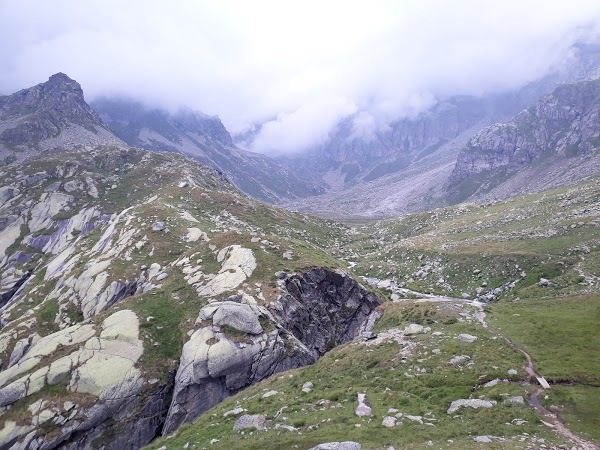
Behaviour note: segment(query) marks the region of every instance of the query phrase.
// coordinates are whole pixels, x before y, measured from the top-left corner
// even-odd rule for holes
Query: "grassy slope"
[[[547,379],[598,384],[598,313],[599,309],[598,285],[580,275],[600,276],[599,226],[600,212],[600,185],[595,181],[490,205],[462,205],[355,228],[331,253],[339,258],[357,262],[356,271],[364,275],[398,279],[414,289],[459,296],[464,292],[474,297],[476,287],[493,288],[519,278],[524,271],[525,277],[487,308],[490,323],[531,353],[538,368]],[[159,441],[154,447],[178,448],[186,443],[204,448],[211,439],[221,440],[210,448],[307,448],[321,441],[355,439],[366,448],[386,448],[387,444],[403,448],[425,447],[428,440],[449,448],[475,448],[472,434],[490,434],[507,438],[503,443],[486,444],[486,448],[522,448],[527,445],[514,438],[524,431],[558,444],[559,440],[540,424],[530,408],[513,409],[504,407],[468,412],[458,421],[449,420],[444,411],[452,399],[480,395],[501,400],[501,394],[524,395],[529,388],[512,383],[485,389],[476,386],[496,376],[505,378],[508,365],[520,370],[514,380],[524,378],[522,356],[494,340],[474,324],[452,320],[447,311],[427,311],[410,303],[386,305],[386,312],[377,325],[378,332],[417,321],[450,335],[465,331],[480,337],[467,354],[474,357],[471,371],[459,371],[440,360],[466,351],[454,340],[437,340],[431,335],[418,336],[419,354],[399,363],[397,343],[366,349],[354,343],[334,350],[313,366],[270,379],[232,398],[178,433],[173,439]],[[597,387],[561,385],[549,392],[548,404],[552,404],[570,427],[588,438],[597,439],[598,406],[594,402],[599,392]],[[284,423],[299,427],[301,434],[279,430],[240,435],[231,431],[234,418],[222,418],[222,414],[239,403],[251,413],[273,414],[285,404]],[[409,423],[391,430],[381,426],[381,419],[390,407],[419,416],[430,410],[438,420],[435,428]],[[357,392],[367,392],[376,416],[370,423],[353,415]],[[415,379],[404,376],[404,370],[413,364],[426,370]],[[303,381],[315,381],[316,388],[310,395],[299,392]],[[342,408],[321,410],[320,399],[341,403]],[[524,428],[504,425],[517,416],[528,421]],[[413,273],[430,265],[429,275],[422,280],[414,280]],[[277,396],[262,400],[260,396],[268,388],[282,392]],[[542,276],[554,283],[546,288],[537,285]],[[429,352],[436,346],[444,357],[435,357]]]
[[[600,182],[594,180],[580,185],[488,205],[462,205],[380,222],[357,228],[357,232],[340,252],[340,256],[350,260],[359,260],[355,270],[361,274],[381,278],[395,278],[412,289],[456,296],[466,293],[473,298],[476,294],[476,289],[482,286],[487,290],[519,278],[523,270],[527,275],[509,294],[512,298],[566,295],[586,292],[587,287],[579,284],[583,281],[578,269],[582,269],[596,276],[600,276]],[[536,285],[540,277],[554,279],[556,286],[540,290]],[[415,272],[430,267],[424,279],[413,276]]]
[[[189,210],[219,249],[234,242],[253,249],[260,264],[248,284],[261,283],[266,298],[276,270],[300,270],[315,265],[340,267],[340,259],[357,261],[356,273],[384,278],[394,276],[414,289],[460,296],[464,291],[473,297],[478,286],[497,287],[526,271],[527,276],[490,308],[490,320],[511,338],[528,349],[544,375],[551,379],[583,381],[597,385],[598,361],[585,355],[598,353],[598,287],[582,278],[580,271],[600,277],[599,224],[600,187],[597,181],[551,192],[484,206],[462,205],[348,230],[340,224],[267,207],[244,197],[208,177],[202,188],[187,192],[176,187],[182,176],[176,169],[156,173],[155,167],[180,156],[155,154],[153,164],[145,164],[136,152],[124,156],[130,167],[117,173],[102,157],[85,169],[99,174],[101,198],[97,201],[85,196],[75,199],[78,206],[100,203],[104,212],[118,212],[156,193],[162,201],[141,206],[136,214],[146,220],[145,229],[155,220],[165,220],[172,233],[148,235],[155,249],[152,259],[144,252],[127,261],[116,259],[111,266],[112,277],[126,279],[138,273],[140,265],[158,261],[163,265],[181,255],[198,254],[206,274],[219,270],[212,251],[204,243],[184,244],[179,238],[190,224],[178,220],[175,209]],[[561,443],[539,424],[530,408],[499,406],[491,410],[467,412],[455,420],[444,414],[451,400],[470,395],[502,400],[501,394],[524,395],[527,388],[511,383],[485,389],[476,386],[495,377],[506,377],[507,368],[516,368],[522,378],[523,357],[492,338],[475,323],[462,321],[463,315],[437,308],[405,305],[388,305],[378,327],[379,331],[419,321],[450,337],[464,331],[481,337],[472,346],[429,334],[416,337],[417,352],[402,362],[399,344],[383,344],[375,348],[351,344],[336,349],[313,366],[274,377],[230,399],[183,430],[174,439],[160,442],[176,449],[188,442],[204,448],[213,437],[221,441],[210,448],[240,448],[240,438],[244,448],[286,448],[297,443],[300,449],[328,440],[356,439],[370,449],[389,444],[410,448],[425,446],[428,439],[453,449],[475,447],[471,434],[493,434],[510,440],[486,448],[522,448],[514,438],[525,433]],[[158,290],[132,297],[118,305],[134,309],[140,315],[146,351],[141,362],[147,377],[164,377],[175,365],[184,338],[204,303],[173,269]],[[563,386],[550,392],[550,399],[573,428],[595,437],[597,387]],[[239,401],[251,413],[274,413],[282,406],[288,406],[283,416],[303,434],[279,430],[241,435],[230,431],[234,418],[222,419],[222,412],[232,408]],[[390,430],[381,426],[381,419],[390,407],[418,415],[433,412],[436,428],[405,421],[403,427]],[[376,416],[371,422],[357,418],[353,413],[357,392],[366,391]],[[47,303],[39,311],[40,334],[49,332],[56,309]],[[52,170],[64,159],[51,155],[30,164],[26,171]],[[473,357],[474,365],[461,370],[446,363],[451,356],[466,352]],[[272,388],[283,393],[268,399],[244,399]],[[303,381],[313,381],[316,387],[310,395],[299,392]],[[426,278],[415,280],[413,272],[431,266]],[[543,288],[536,284],[541,276],[549,278],[555,285]],[[504,425],[515,417],[528,421],[520,427]],[[343,406],[322,410],[321,398]],[[285,249],[293,251],[292,261],[281,257]],[[87,238],[91,243],[99,237],[95,230]],[[257,236],[270,243],[251,242]],[[50,287],[41,284],[40,295]],[[440,357],[430,350],[440,348]],[[115,182],[117,189],[106,189]]]
[[[485,448],[521,448],[525,433],[559,445],[562,441],[540,424],[533,411],[525,406],[511,406],[501,403],[508,396],[525,395],[529,388],[512,382],[485,388],[482,383],[497,378],[508,378],[507,369],[523,367],[523,356],[492,336],[474,321],[471,307],[445,304],[414,304],[410,302],[386,305],[378,328],[383,329],[402,328],[412,322],[428,323],[433,332],[410,338],[412,351],[400,354],[407,347],[392,341],[373,345],[355,342],[334,349],[312,366],[277,375],[230,398],[191,424],[183,426],[174,436],[154,442],[149,448],[157,449],[165,445],[167,449],[182,448],[187,442],[193,448],[229,449],[233,448],[256,449],[309,448],[321,442],[351,440],[359,441],[365,449],[378,449],[393,445],[397,448],[427,448],[429,440],[439,447],[460,449],[481,447],[473,439],[476,435],[489,434],[503,439]],[[224,412],[241,405],[250,414],[266,414],[271,417],[285,405],[282,415],[270,423],[269,431],[240,433],[232,430],[236,416],[223,417]],[[445,413],[452,400],[471,397],[498,401],[498,405],[488,410],[459,411],[458,418]],[[390,407],[407,414],[433,418],[430,426],[404,419],[403,425],[393,428],[382,427],[382,418],[387,415]],[[355,415],[357,393],[365,392],[374,413],[374,417],[360,418]],[[468,353],[472,359],[471,364],[456,366],[448,362],[451,356]],[[473,345],[461,342],[455,338],[459,333],[469,333],[479,337]],[[316,387],[309,393],[302,392],[301,387],[305,381],[312,381]],[[289,431],[274,428],[277,423],[295,426],[299,431]],[[267,390],[277,390],[277,395],[266,398],[261,397]],[[515,419],[526,420],[522,426],[510,424]],[[433,336],[434,331],[443,332],[441,336]],[[525,375],[520,369],[516,379]],[[212,439],[220,440],[209,445]]]

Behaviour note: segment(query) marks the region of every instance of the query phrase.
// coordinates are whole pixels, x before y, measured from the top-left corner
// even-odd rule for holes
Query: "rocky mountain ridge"
[[[553,93],[540,99],[535,105],[524,110],[509,122],[496,124],[483,130],[472,138],[458,156],[456,165],[449,179],[449,187],[457,200],[480,196],[504,183],[508,183],[527,167],[536,164],[546,165],[559,164],[569,158],[573,163],[569,169],[573,180],[598,173],[600,166],[600,79],[559,86]],[[548,180],[547,187],[558,186],[561,179]],[[527,183],[535,181],[530,178]]]
[[[136,101],[123,99],[104,98],[93,101],[92,106],[118,137],[131,146],[153,150],[179,152],[221,171],[242,191],[258,199],[272,203],[292,199],[316,195],[323,191],[317,182],[312,183],[296,175],[293,170],[286,169],[268,156],[245,151],[235,146],[230,135],[217,116],[210,116],[190,110],[180,110],[174,113],[158,108],[147,107]]]
[[[328,185],[328,192],[316,197],[289,202],[288,207],[328,217],[356,216],[363,217],[383,217],[431,209],[466,200],[474,191],[470,191],[469,195],[458,195],[450,180],[459,155],[473,136],[492,125],[509,121],[524,109],[534,105],[539,98],[552,93],[557,86],[595,79],[600,75],[600,46],[579,46],[572,61],[564,69],[515,91],[477,97],[462,96],[442,99],[431,109],[417,116],[392,123],[389,129],[366,138],[355,132],[351,118],[341,123],[331,134],[327,144],[301,155],[281,158],[283,163],[295,168],[305,176],[324,180]],[[542,179],[546,170],[558,177],[565,167],[542,167],[528,172],[521,179],[530,179],[535,187],[529,190],[523,189],[523,181],[513,186],[505,185],[493,195],[479,197],[484,200],[504,198],[512,194],[534,192],[558,186],[561,183],[545,184]],[[562,183],[577,182],[577,176],[565,176]],[[566,168],[574,175],[578,171]],[[594,170],[585,170],[591,174]]]

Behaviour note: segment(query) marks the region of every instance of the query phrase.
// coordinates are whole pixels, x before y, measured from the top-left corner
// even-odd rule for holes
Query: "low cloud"
[[[171,109],[185,106],[219,115],[230,131],[253,137],[246,145],[252,150],[269,153],[293,153],[323,143],[336,122],[354,115],[354,134],[368,136],[399,118],[414,115],[430,107],[439,98],[457,94],[477,95],[517,88],[565,65],[577,41],[597,38],[600,19],[600,1],[584,0],[551,2],[536,0],[489,2],[474,0],[401,2],[391,1],[305,1],[299,2],[223,0],[218,2],[186,1],[171,3],[155,0],[84,2],[73,0],[36,1],[32,0],[5,0],[0,3],[0,59],[0,92],[9,93],[45,80],[59,70],[81,82],[88,99],[108,95],[124,95]]]

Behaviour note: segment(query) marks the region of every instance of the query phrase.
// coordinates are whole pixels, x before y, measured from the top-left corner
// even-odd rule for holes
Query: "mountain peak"
[[[77,82],[64,73],[60,72],[54,74],[49,77],[48,82],[53,83],[73,83],[77,85],[80,85]]]
[[[122,144],[123,142],[113,135],[100,118],[85,101],[83,91],[79,83],[63,73],[57,73],[49,77],[48,81],[0,98],[0,159],[19,157],[25,157],[22,150],[33,148],[37,150],[60,148],[69,148],[76,145],[89,144]]]

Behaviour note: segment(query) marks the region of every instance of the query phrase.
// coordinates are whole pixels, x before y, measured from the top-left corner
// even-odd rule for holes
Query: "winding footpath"
[[[578,436],[569,429],[561,420],[558,416],[547,409],[541,402],[539,397],[550,387],[542,375],[537,372],[532,358],[530,354],[511,340],[493,328],[485,321],[486,315],[483,308],[485,304],[479,301],[452,297],[438,296],[410,291],[414,294],[421,296],[416,302],[456,302],[470,305],[477,309],[475,316],[478,322],[489,332],[500,339],[504,340],[508,345],[524,354],[527,360],[526,371],[530,377],[537,379],[541,386],[528,396],[528,404],[536,410],[543,424],[553,429],[557,434],[566,439],[576,446],[580,450],[600,450],[597,445]]]

